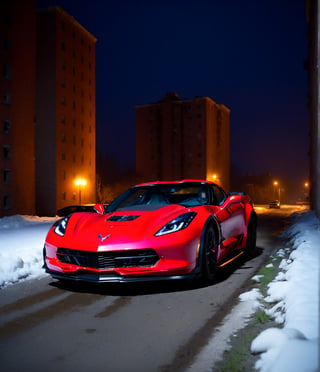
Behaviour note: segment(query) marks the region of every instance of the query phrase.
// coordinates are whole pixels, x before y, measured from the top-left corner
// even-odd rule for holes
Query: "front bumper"
[[[80,271],[74,274],[57,272],[46,268],[46,272],[56,279],[61,280],[67,280],[80,282],[103,283],[126,283],[149,282],[175,280],[182,280],[191,279],[199,276],[200,272],[197,268],[188,274],[180,275],[168,275],[130,276],[123,276],[115,274],[103,274],[89,273],[84,271],[82,272]]]

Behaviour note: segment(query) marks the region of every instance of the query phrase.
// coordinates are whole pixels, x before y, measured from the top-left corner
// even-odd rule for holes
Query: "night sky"
[[[113,1],[42,0],[37,1],[38,7],[59,6],[72,16],[98,39],[96,46],[96,108],[97,152],[104,154],[113,154],[121,167],[135,166],[135,106],[155,102],[163,98],[167,92],[176,92],[181,99],[191,99],[197,96],[208,96],[218,103],[223,104],[230,108],[231,160],[233,168],[242,173],[248,172],[256,174],[269,171],[275,178],[290,177],[297,183],[303,183],[308,177],[309,160],[308,156],[309,146],[308,98],[307,71],[303,68],[308,55],[307,28],[304,0],[232,0],[226,1],[210,0]]]

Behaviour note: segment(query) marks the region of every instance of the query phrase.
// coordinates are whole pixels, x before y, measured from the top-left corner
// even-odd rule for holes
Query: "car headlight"
[[[177,217],[169,222],[160,229],[155,235],[156,236],[160,236],[178,231],[184,229],[189,225],[196,215],[196,213],[194,212],[187,212]]]
[[[65,234],[66,229],[68,221],[70,217],[70,215],[68,215],[56,223],[56,226],[54,227],[54,231],[57,235],[62,236],[66,235]]]

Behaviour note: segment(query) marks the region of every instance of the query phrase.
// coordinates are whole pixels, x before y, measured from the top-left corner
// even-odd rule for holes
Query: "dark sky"
[[[304,62],[307,58],[307,26],[304,0],[210,0],[165,0],[115,1],[40,0],[36,3],[42,7],[57,5],[64,9],[98,39],[96,46],[96,104],[97,148],[99,152],[115,154],[121,165],[135,165],[135,106],[160,100],[167,92],[174,91],[183,99],[190,99],[196,96],[206,96],[230,108],[231,152],[231,163],[242,172],[248,171],[254,173],[269,172],[277,178],[294,177],[296,182],[302,182],[308,178],[308,158],[309,138],[307,100],[307,72],[304,68]]]

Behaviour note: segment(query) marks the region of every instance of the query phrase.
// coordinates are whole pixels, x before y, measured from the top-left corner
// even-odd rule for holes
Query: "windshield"
[[[135,206],[152,205],[156,205],[179,204],[188,207],[204,205],[209,203],[209,198],[208,189],[205,183],[201,183],[189,182],[190,183],[164,184],[157,184],[138,186],[132,187],[115,199],[107,208],[107,212],[112,212],[118,210],[123,210]]]

